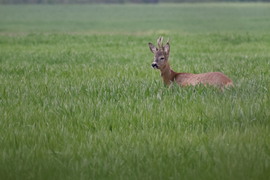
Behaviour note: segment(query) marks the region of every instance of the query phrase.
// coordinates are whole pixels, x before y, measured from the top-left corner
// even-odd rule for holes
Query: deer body
[[[175,82],[180,85],[182,86],[186,86],[190,85],[194,86],[198,84],[211,85],[219,87],[222,89],[225,87],[233,86],[233,84],[232,80],[227,77],[227,76],[220,72],[211,72],[199,74],[185,73],[177,73],[172,70],[168,62],[170,48],[169,43],[168,41],[164,47],[162,43],[163,38],[159,38],[157,42],[159,47],[160,48],[156,48],[152,43],[149,43],[150,50],[154,53],[154,62],[152,63],[152,67],[161,71],[161,75],[163,79],[164,83],[164,84],[169,85],[173,82]]]

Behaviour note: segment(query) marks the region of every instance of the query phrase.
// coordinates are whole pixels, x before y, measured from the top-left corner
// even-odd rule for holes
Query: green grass
[[[270,50],[270,4],[204,4],[119,5],[111,6],[107,5],[37,6],[0,6],[0,179],[154,179],[268,179],[270,175],[270,96]],[[236,87],[222,92],[214,88],[201,86],[181,88],[176,85],[170,88],[164,87],[159,72],[151,69],[152,55],[147,45],[148,41],[155,42],[160,35],[171,40],[171,66],[175,71],[198,73],[213,71],[222,71],[232,79]]]

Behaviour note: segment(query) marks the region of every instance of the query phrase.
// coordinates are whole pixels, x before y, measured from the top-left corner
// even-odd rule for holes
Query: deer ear
[[[150,50],[152,53],[156,53],[158,50],[152,43],[148,43]]]
[[[165,53],[169,54],[170,50],[170,47],[169,42],[167,42],[164,47],[164,49]]]

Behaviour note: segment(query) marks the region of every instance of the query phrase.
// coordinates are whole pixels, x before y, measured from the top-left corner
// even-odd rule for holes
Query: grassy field
[[[183,4],[137,5],[110,5],[0,6],[0,179],[57,179],[188,179],[223,180],[269,179],[270,175],[270,44],[270,4]],[[146,43],[153,42],[161,35],[166,39],[170,37],[171,47],[170,65],[175,71],[198,73],[214,71],[221,71],[230,77],[235,83],[235,87],[222,93],[218,89],[203,86],[182,88],[175,85],[170,88],[164,87],[158,71],[151,69],[152,55]]]

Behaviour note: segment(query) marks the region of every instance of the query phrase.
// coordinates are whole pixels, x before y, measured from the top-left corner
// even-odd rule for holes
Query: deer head
[[[170,49],[169,40],[167,42],[163,47],[163,37],[159,37],[157,40],[157,43],[158,47],[156,47],[151,43],[148,44],[151,52],[154,54],[154,60],[152,64],[152,67],[155,69],[163,69],[166,65],[168,62]]]

